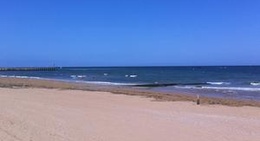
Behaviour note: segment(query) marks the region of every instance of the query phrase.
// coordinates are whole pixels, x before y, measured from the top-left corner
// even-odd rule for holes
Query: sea
[[[196,66],[178,67],[173,67],[62,67],[55,71],[0,71],[0,77],[28,78],[35,79],[45,79],[67,81],[78,83],[82,83],[117,86],[132,87],[154,91],[172,93],[180,93],[194,95],[198,95],[210,97],[215,97],[237,99],[255,100],[260,101],[260,66]]]

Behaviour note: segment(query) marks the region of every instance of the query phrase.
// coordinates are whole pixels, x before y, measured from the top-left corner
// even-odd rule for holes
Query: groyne
[[[0,67],[0,71],[55,71],[61,68],[59,67]]]

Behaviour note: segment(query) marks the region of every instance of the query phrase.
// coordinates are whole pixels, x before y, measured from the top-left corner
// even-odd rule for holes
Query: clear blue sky
[[[49,66],[53,64],[64,66],[109,66],[172,65],[260,65],[260,0],[80,0],[0,0],[0,66]]]

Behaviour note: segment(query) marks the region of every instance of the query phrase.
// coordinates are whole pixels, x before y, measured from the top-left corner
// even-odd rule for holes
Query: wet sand
[[[76,90],[53,89],[35,88],[0,88],[0,140],[7,141],[156,141],[160,140],[199,141],[258,141],[260,137],[260,108],[248,106],[238,107],[234,107],[219,105],[197,105],[193,102],[167,102],[155,101],[154,98],[146,98],[142,96],[116,95],[109,92],[88,91]]]

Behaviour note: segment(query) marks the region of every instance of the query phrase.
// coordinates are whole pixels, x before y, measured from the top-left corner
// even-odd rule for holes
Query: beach
[[[20,1],[2,0],[0,4],[0,95],[0,141],[260,141],[260,44],[259,40],[260,26],[260,1],[210,0],[191,1],[171,0],[166,1],[154,0],[108,0],[79,0],[74,1],[64,0],[35,1],[31,0]]]
[[[192,141],[228,141],[232,140],[241,141],[257,141],[260,137],[260,110],[258,106],[235,106],[233,105],[227,106],[219,104],[208,104],[196,105],[195,102],[187,100],[159,100],[152,96],[121,94],[102,91],[97,87],[91,90],[92,86],[84,86],[85,90],[81,84],[72,84],[52,81],[51,88],[46,83],[46,87],[41,86],[44,84],[43,80],[15,79],[16,84],[13,83],[14,79],[1,79],[0,98],[0,140],[7,141],[18,141],[22,140],[29,141],[68,141],[87,141],[85,140],[94,141],[148,141],[169,140]]]

